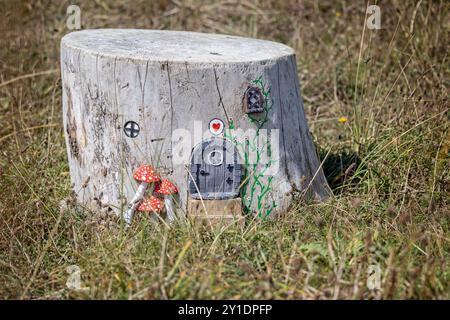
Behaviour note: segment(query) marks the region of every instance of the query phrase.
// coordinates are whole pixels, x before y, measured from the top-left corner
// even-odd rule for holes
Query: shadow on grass
[[[319,149],[319,156],[321,161],[326,157],[325,162],[324,160],[323,167],[324,173],[326,177],[328,183],[330,187],[334,193],[340,193],[344,190],[343,186],[353,175],[361,162],[360,157],[356,153],[352,152],[347,152],[331,153],[326,156],[326,150]],[[353,179],[352,178],[353,182],[357,182],[357,179]]]

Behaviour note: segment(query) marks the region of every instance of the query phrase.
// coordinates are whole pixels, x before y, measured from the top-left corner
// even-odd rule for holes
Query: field
[[[363,1],[273,0],[173,1],[80,1],[82,28],[145,28],[202,31],[254,37],[282,42],[296,49],[303,98],[310,128],[328,180],[335,194],[323,203],[299,203],[278,220],[249,221],[243,231],[233,227],[214,231],[188,225],[169,228],[153,223],[145,216],[126,233],[117,217],[104,212],[88,212],[75,205],[71,191],[61,113],[61,84],[59,66],[59,40],[69,31],[66,24],[67,1],[0,1],[0,299],[122,299],[239,298],[274,299],[450,299],[450,59],[449,55],[450,3],[444,0],[380,1],[381,30],[365,28],[367,2]]]

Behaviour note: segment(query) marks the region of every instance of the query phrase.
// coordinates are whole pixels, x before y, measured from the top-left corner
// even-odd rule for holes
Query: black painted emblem
[[[139,125],[136,122],[132,121],[127,121],[125,124],[123,129],[126,135],[131,138],[135,138],[139,135],[140,129]]]

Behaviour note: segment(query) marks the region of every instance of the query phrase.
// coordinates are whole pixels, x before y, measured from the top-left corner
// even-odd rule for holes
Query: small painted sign
[[[209,129],[212,134],[216,136],[221,135],[224,129],[224,125],[223,121],[217,118],[215,118],[211,120],[209,124]]]

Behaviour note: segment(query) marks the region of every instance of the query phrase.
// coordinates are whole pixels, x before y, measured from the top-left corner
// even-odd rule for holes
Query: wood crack
[[[166,65],[166,67],[169,85],[169,93],[170,101],[171,117],[170,119],[171,123],[170,128],[171,126],[171,135],[173,132],[173,104],[172,87],[170,73],[169,67],[169,63],[167,60]],[[173,149],[173,142],[171,137],[170,136],[171,153]],[[171,172],[173,169],[173,157],[171,157]]]
[[[225,107],[223,101],[222,97],[218,84],[218,78],[217,73],[215,67],[213,67],[213,68],[215,79],[216,88],[219,96],[219,101],[218,106],[221,106],[224,112],[228,126],[230,125],[230,118],[229,118]]]

